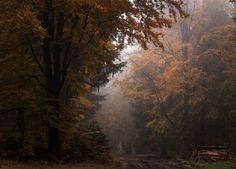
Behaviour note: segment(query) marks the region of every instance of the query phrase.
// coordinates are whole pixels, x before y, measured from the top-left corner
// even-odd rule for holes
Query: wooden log
[[[192,159],[195,161],[204,160],[209,160],[213,161],[222,160],[227,158],[229,153],[228,149],[224,146],[199,146],[193,151],[192,155]]]

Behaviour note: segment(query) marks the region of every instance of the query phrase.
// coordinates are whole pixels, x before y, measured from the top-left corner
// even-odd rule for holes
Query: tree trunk
[[[184,46],[182,48],[182,59],[185,65],[184,66],[183,75],[184,73],[184,83],[183,90],[184,88],[183,99],[183,148],[185,151],[187,147],[186,146],[188,142],[189,138],[189,99],[189,92],[190,94],[188,82],[189,78],[188,71],[189,73],[189,65],[188,61],[189,57],[189,51],[188,46],[185,46],[189,43],[190,39],[190,25],[189,20],[184,20],[182,21],[181,30],[182,42]],[[189,7],[189,0],[186,0],[184,1],[186,5],[185,8],[185,12],[188,13],[190,12]]]
[[[159,139],[161,139],[161,149],[160,147],[161,153],[160,151],[161,158],[167,158],[168,155],[167,148],[168,143],[167,142],[166,136],[163,136]]]
[[[50,154],[51,155],[55,157],[59,157],[60,153],[60,148],[61,150],[60,143],[60,138],[59,119],[60,111],[59,104],[56,104],[56,106],[53,102],[53,110],[54,111],[50,112],[54,114],[50,114],[51,118],[50,120],[49,118],[48,133],[48,150]],[[55,102],[57,102],[56,100]]]
[[[206,141],[205,143],[206,139],[206,124],[205,126],[206,120],[206,116],[205,105],[203,102],[202,105],[200,113],[200,125],[201,123],[200,128],[200,140],[199,145],[204,146],[206,146]]]
[[[24,110],[25,109],[21,108],[17,110],[17,125],[19,129],[20,133],[20,135],[19,144],[21,148],[23,147],[25,138],[25,116],[24,118],[25,114]]]
[[[49,101],[49,105],[51,106],[51,110],[49,116],[50,116],[49,120],[48,131],[48,149],[51,156],[55,157],[59,157],[60,153],[60,123],[59,125],[60,119],[59,121],[60,115],[60,97],[58,89],[57,91],[57,86],[59,86],[59,83],[55,83],[55,80],[54,83],[50,83],[50,84],[47,90],[48,97]]]
[[[43,26],[47,31],[47,35],[44,40],[43,47],[43,55],[45,74],[46,85],[46,89],[45,89],[48,99],[49,106],[51,107],[51,111],[49,113],[50,117],[48,127],[48,150],[51,155],[57,158],[60,154],[60,114],[61,109],[60,106],[60,93],[62,86],[63,88],[64,83],[63,79],[65,79],[66,73],[63,73],[62,68],[62,48],[63,48],[62,44],[64,25],[64,15],[63,11],[56,11],[53,6],[53,0],[45,0],[45,6],[43,20]]]
[[[49,126],[48,129],[48,139],[49,137],[48,145],[48,149],[50,153],[50,155],[51,155],[55,157],[56,155],[56,157],[60,155],[60,139],[59,128],[51,126]]]

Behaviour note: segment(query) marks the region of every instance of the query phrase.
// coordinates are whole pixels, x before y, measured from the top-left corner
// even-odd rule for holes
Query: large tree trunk
[[[49,153],[53,156],[58,157],[60,154],[60,113],[61,109],[60,108],[60,94],[59,89],[60,81],[56,78],[52,78],[54,79],[53,81],[49,81],[48,86],[46,90],[48,97],[48,101],[51,108],[51,112],[50,110],[49,115],[48,134],[48,147]]]
[[[50,118],[49,117],[48,134],[48,150],[52,156],[58,157],[60,154],[60,126],[59,122],[61,109],[60,106],[60,96],[61,90],[64,84],[64,80],[66,75],[66,73],[62,71],[62,51],[63,45],[62,43],[64,27],[64,20],[65,20],[63,11],[55,11],[52,0],[45,0],[45,6],[43,20],[43,26],[47,31],[47,35],[44,40],[43,47],[43,56],[45,73],[46,88],[46,92],[48,99],[49,106],[51,107],[51,111],[49,112]]]
[[[48,149],[51,155],[54,156],[58,157],[60,154],[60,133],[59,128],[51,126],[49,126],[48,129],[48,139],[49,137],[48,145]]]

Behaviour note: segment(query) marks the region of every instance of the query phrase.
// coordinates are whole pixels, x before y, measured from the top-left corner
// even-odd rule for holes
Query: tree
[[[131,65],[127,76],[122,83],[125,92],[137,106],[135,113],[137,121],[143,121],[143,126],[151,130],[155,137],[149,140],[150,142],[154,139],[160,141],[155,147],[163,147],[163,150],[152,148],[155,153],[160,152],[165,153],[168,147],[169,152],[173,151],[178,153],[180,146],[185,155],[191,153],[192,149],[198,145],[232,145],[234,136],[228,133],[234,133],[232,125],[234,120],[233,116],[234,109],[232,105],[234,102],[231,96],[225,96],[231,93],[225,85],[230,81],[231,85],[235,83],[232,81],[234,62],[234,57],[231,52],[234,50],[233,40],[236,36],[233,36],[233,25],[229,25],[231,22],[226,10],[222,10],[222,5],[226,5],[228,1],[219,1],[220,6],[214,1],[205,1],[204,9],[210,8],[210,10],[202,10],[201,7],[195,6],[196,11],[191,12],[189,20],[184,20],[181,24],[180,29],[177,24],[173,29],[165,32],[164,44],[165,50],[163,51],[153,48],[147,52],[139,51],[130,59]],[[147,118],[141,118],[137,116],[140,114],[145,114]],[[196,1],[189,1],[190,9]],[[205,15],[204,20],[199,21],[199,16]],[[231,77],[228,76],[226,72],[232,72]],[[214,18],[217,12],[219,20]],[[142,131],[141,135],[145,135],[147,131]],[[217,4],[213,8],[212,3]],[[224,134],[224,138],[218,137]],[[176,32],[180,32],[180,34],[173,34]],[[235,149],[231,147],[231,150]]]
[[[103,1],[99,0],[92,1],[78,0],[62,1],[48,0],[41,1],[37,0],[32,1],[24,0],[23,2],[13,1],[6,1],[2,2],[3,8],[9,15],[10,20],[5,20],[5,24],[9,31],[18,33],[14,40],[20,43],[20,47],[24,50],[25,54],[30,55],[36,65],[40,74],[38,77],[46,98],[48,106],[50,107],[48,123],[48,135],[49,139],[48,146],[48,150],[54,155],[59,154],[60,150],[60,128],[58,124],[63,109],[61,102],[62,94],[69,77],[71,71],[76,70],[76,76],[85,83],[91,82],[86,78],[98,69],[102,72],[107,70],[110,66],[113,70],[121,68],[114,62],[117,60],[119,51],[127,44],[131,44],[137,42],[147,48],[147,43],[151,42],[157,46],[162,46],[159,38],[161,34],[158,28],[166,27],[170,27],[179,13],[181,17],[186,16],[181,8],[183,3],[182,1],[168,0],[153,1],[149,0],[122,1],[118,0],[113,1],[107,0]],[[73,62],[76,67],[76,69],[72,69]],[[9,5],[12,9],[5,10]],[[16,14],[13,13],[16,9]]]
[[[235,104],[235,100],[232,98],[235,93],[234,88],[234,79],[233,75],[235,71],[233,68],[235,63],[235,57],[234,53],[235,47],[234,48],[235,38],[235,33],[234,35],[235,26],[234,24],[230,24],[220,27],[213,32],[208,35],[206,35],[202,38],[197,51],[199,56],[198,65],[208,76],[208,80],[205,84],[208,90],[205,94],[207,106],[206,111],[217,120],[219,121],[220,128],[217,133],[221,133],[224,137],[221,141],[221,144],[225,144],[230,147],[232,151],[235,151],[235,143],[234,145],[235,135],[234,127],[235,119],[235,109],[233,105]]]

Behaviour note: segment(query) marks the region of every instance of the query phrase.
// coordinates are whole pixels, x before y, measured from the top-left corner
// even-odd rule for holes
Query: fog
[[[162,41],[165,49],[161,49],[150,44],[149,49],[145,50],[137,45],[127,47],[121,54],[121,60],[127,62],[126,66],[123,71],[111,77],[110,81],[106,86],[101,88],[97,94],[106,96],[104,101],[100,103],[102,105],[97,113],[96,118],[109,140],[114,152],[121,154],[152,153],[159,153],[165,155],[175,154],[179,147],[188,152],[198,145],[226,145],[234,149],[236,136],[228,133],[233,124],[233,119],[226,122],[225,118],[221,118],[224,109],[234,109],[229,106],[214,106],[223,100],[219,97],[228,97],[220,94],[218,89],[211,86],[224,85],[218,81],[226,81],[228,77],[220,73],[226,71],[220,60],[227,58],[236,59],[231,53],[226,54],[220,47],[221,42],[225,40],[219,35],[232,30],[233,22],[234,10],[227,0],[210,0],[206,1],[202,0],[197,1],[191,0],[187,4],[187,8],[189,15],[188,20],[181,19],[170,29],[162,29],[164,35]],[[226,46],[231,50],[235,50],[235,46]],[[223,44],[228,45],[232,44],[225,41]],[[233,112],[230,116],[236,116]],[[219,58],[217,52],[221,53]],[[223,134],[225,137],[218,137]],[[227,37],[232,35],[224,35]]]

